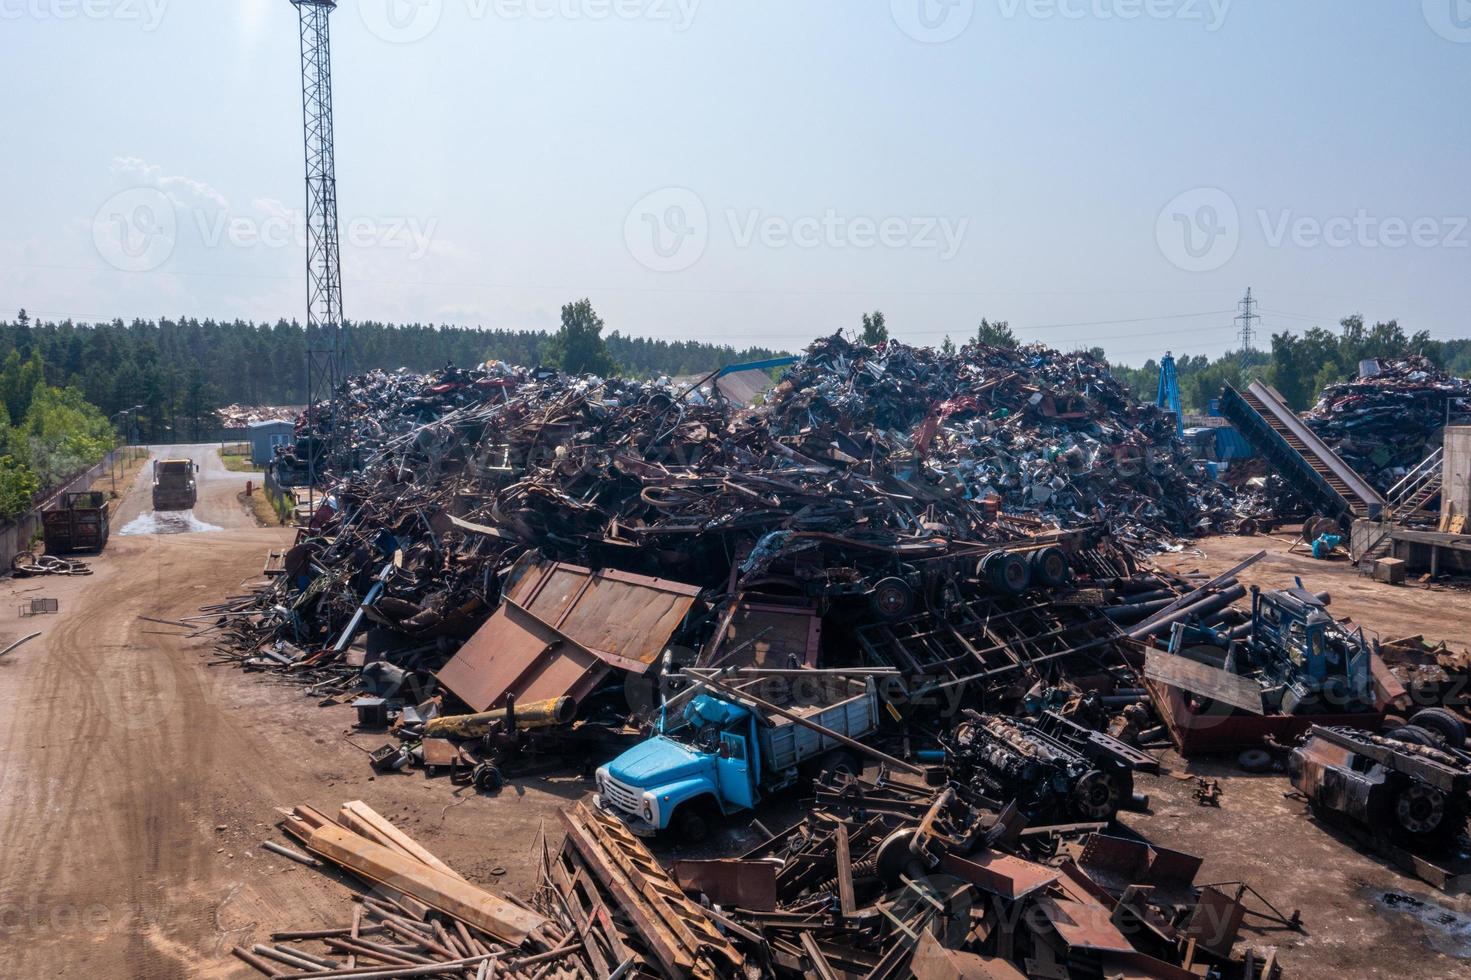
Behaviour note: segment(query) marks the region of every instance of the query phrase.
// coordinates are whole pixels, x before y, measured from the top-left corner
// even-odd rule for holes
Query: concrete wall
[[[1442,521],[1454,515],[1471,515],[1471,426],[1451,426],[1444,429],[1444,445],[1445,451],[1443,467]]]

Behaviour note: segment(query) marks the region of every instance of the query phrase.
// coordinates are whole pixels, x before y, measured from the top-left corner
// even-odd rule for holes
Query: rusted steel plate
[[[521,702],[566,697],[579,700],[591,692],[612,667],[640,674],[653,664],[695,600],[699,590],[692,586],[628,573],[592,570],[571,564],[524,562],[514,572],[501,607],[437,674],[439,681],[477,712],[503,706],[511,693]]]
[[[910,975],[916,980],[1025,980],[1025,975],[1007,960],[945,948],[931,933],[922,933],[910,966]]]
[[[1009,900],[1017,900],[1058,880],[1061,876],[1057,871],[1027,860],[995,852],[985,852],[967,858],[948,853],[941,860],[942,869],[991,893]]]
[[[1131,953],[1135,949],[1113,923],[1111,910],[1088,893],[1083,887],[1064,876],[1058,880],[1055,891],[1035,898],[1039,907],[1060,936],[1070,947],[1095,951]]]
[[[477,712],[505,706],[508,695],[514,693],[520,702],[568,696],[578,701],[593,689],[610,669],[605,664],[538,619],[512,605],[503,605],[437,674],[440,683]]]
[[[757,911],[774,911],[777,907],[776,865],[765,861],[748,861],[737,859],[716,859],[712,860],[683,860],[675,862],[674,873],[681,888],[688,892],[702,892],[715,904]]]
[[[650,665],[661,655],[666,642],[688,612],[700,590],[696,587],[668,580],[609,570],[597,571],[565,563],[545,563],[529,569],[509,589],[507,597],[517,605],[603,659],[615,659]]]

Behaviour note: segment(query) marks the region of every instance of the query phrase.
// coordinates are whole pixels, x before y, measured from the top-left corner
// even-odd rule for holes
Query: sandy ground
[[[515,889],[532,883],[531,847],[542,822],[555,829],[555,808],[586,791],[580,779],[531,783],[489,799],[457,792],[447,781],[409,774],[373,780],[364,754],[347,741],[349,735],[371,749],[377,741],[352,735],[350,707],[321,708],[279,679],[206,666],[208,645],[139,616],[179,619],[226,595],[241,593],[269,549],[289,542],[290,530],[258,527],[236,498],[250,474],[226,472],[212,446],[168,447],[168,456],[191,455],[201,466],[195,521],[218,531],[120,535],[118,529],[148,516],[150,467],[142,469],[113,521],[114,535],[102,556],[84,556],[96,573],[88,578],[0,579],[0,646],[38,629],[43,635],[0,660],[0,944],[8,976],[134,977],[257,976],[227,955],[232,944],[261,941],[274,929],[322,926],[347,913],[346,886],[259,849],[261,840],[278,839],[276,808],[304,802],[331,811],[347,799],[363,799],[394,819],[469,877]],[[59,599],[59,614],[21,618],[17,606],[41,595]],[[190,524],[171,516],[157,523],[172,530]]]
[[[579,777],[525,781],[495,797],[478,796],[416,773],[374,778],[361,751],[383,740],[354,734],[350,707],[321,708],[279,678],[207,667],[208,644],[139,617],[178,619],[247,587],[268,549],[289,541],[288,529],[258,527],[236,497],[251,474],[226,472],[212,446],[168,449],[200,462],[201,501],[191,516],[149,517],[146,465],[114,518],[114,537],[89,578],[0,580],[0,645],[39,628],[45,635],[0,660],[0,939],[9,975],[113,977],[256,976],[227,955],[231,945],[263,941],[271,930],[345,923],[347,886],[260,850],[260,841],[279,838],[276,808],[303,802],[330,811],[347,799],[365,799],[469,877],[499,890],[529,890],[534,872],[533,846],[542,825],[556,834],[555,809],[589,791]],[[1278,946],[1290,978],[1471,977],[1471,899],[1447,899],[1355,850],[1307,819],[1282,776],[1246,777],[1220,760],[1188,763],[1166,753],[1168,770],[1220,777],[1226,794],[1219,811],[1195,805],[1189,784],[1166,775],[1141,781],[1154,800],[1150,815],[1126,815],[1123,822],[1161,844],[1206,856],[1201,881],[1249,881],[1285,910],[1302,909],[1307,933],[1250,933],[1249,942]],[[1416,633],[1466,640],[1465,593],[1377,586],[1346,567],[1285,555],[1286,540],[1221,538],[1167,559],[1178,570],[1220,571],[1260,547],[1273,552],[1245,578],[1271,588],[1290,584],[1294,575],[1334,594],[1334,609],[1389,636]],[[21,619],[15,608],[36,596],[56,597],[60,613]],[[730,852],[755,841],[751,831],[732,827],[723,839]],[[786,803],[760,817],[774,828],[799,810]],[[1404,895],[1428,904],[1389,906],[1384,896]],[[127,525],[149,533],[117,534]]]

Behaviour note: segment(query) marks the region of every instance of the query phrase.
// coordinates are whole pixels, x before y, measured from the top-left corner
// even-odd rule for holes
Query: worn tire
[[[1455,714],[1444,708],[1432,707],[1423,709],[1412,716],[1409,724],[1429,731],[1441,737],[1449,748],[1459,750],[1465,748],[1467,737],[1466,726]]]
[[[891,576],[880,580],[874,585],[871,602],[878,615],[886,620],[899,620],[909,615],[913,609],[915,600],[914,589],[902,578]]]
[[[679,841],[686,844],[695,844],[702,843],[710,837],[712,825],[703,807],[692,801],[680,806],[671,820],[670,825]]]
[[[1033,553],[1030,560],[1032,580],[1046,587],[1055,588],[1063,585],[1069,580],[1069,564],[1066,554],[1058,546],[1050,546]]]
[[[986,559],[986,571],[989,582],[996,591],[1006,595],[1019,595],[1026,591],[1031,582],[1031,569],[1027,560],[1017,554],[1006,552],[996,552]]]
[[[1428,729],[1415,725],[1407,725],[1388,733],[1387,737],[1412,744],[1435,748],[1439,748],[1441,744],[1439,737]]]
[[[1274,761],[1272,756],[1266,749],[1246,749],[1238,755],[1237,761],[1240,768],[1249,773],[1259,774],[1271,772],[1274,767]]]

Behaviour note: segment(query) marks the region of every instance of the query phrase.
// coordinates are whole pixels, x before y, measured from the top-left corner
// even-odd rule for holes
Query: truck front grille
[[[641,814],[641,794],[637,791],[610,777],[603,784],[603,794],[608,801],[618,808],[632,814],[637,815]]]

